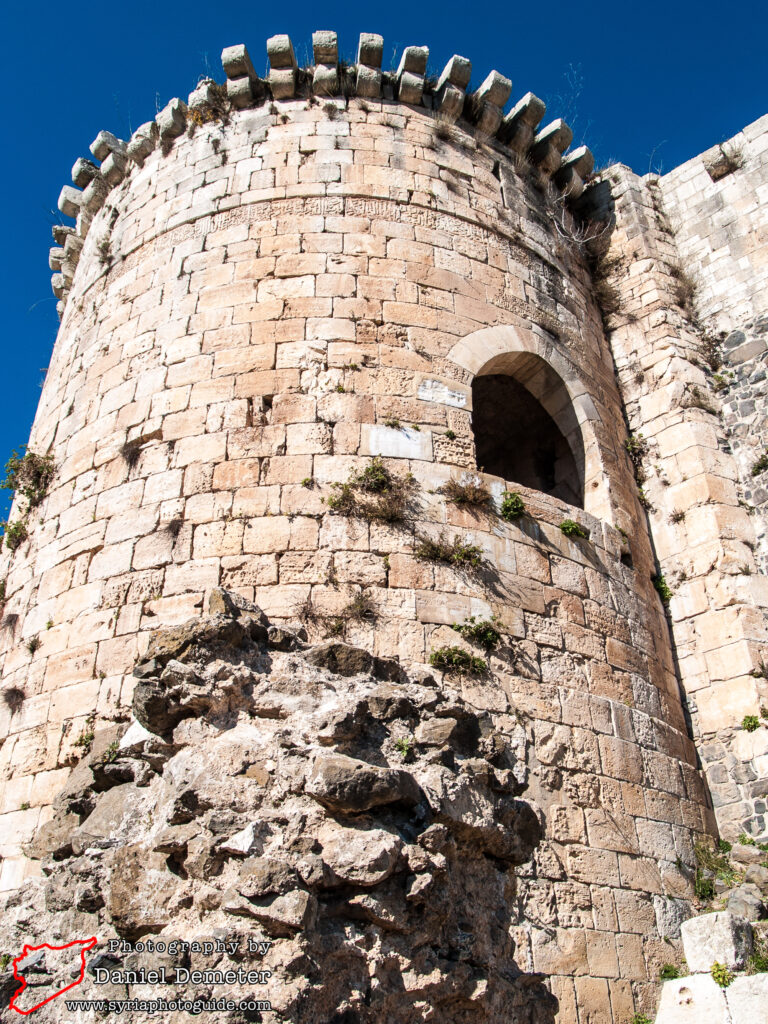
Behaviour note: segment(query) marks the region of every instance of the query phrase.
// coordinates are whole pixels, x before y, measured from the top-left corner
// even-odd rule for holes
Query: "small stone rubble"
[[[745,919],[725,911],[705,915],[685,921],[680,928],[689,974],[664,982],[655,1024],[758,1024],[766,1019],[768,1004],[768,972],[743,973],[755,946],[756,935],[751,924]]]
[[[427,666],[414,666],[406,676],[397,663],[335,640],[310,646],[303,627],[271,626],[259,607],[219,588],[210,597],[207,616],[156,632],[137,668],[132,724],[102,731],[55,801],[53,818],[39,830],[27,853],[43,860],[43,875],[7,898],[2,912],[6,948],[98,936],[78,999],[228,998],[271,1002],[270,1021],[313,1022],[553,1022],[557,1004],[538,976],[521,972],[509,932],[519,921],[514,868],[529,860],[541,837],[535,808],[519,798],[525,786],[523,729],[470,706],[445,679],[439,684]],[[183,970],[261,970],[263,983],[193,985]],[[200,1021],[260,1020],[259,1011],[203,1011]],[[64,1004],[56,999],[35,1012],[42,1023],[63,1020]],[[108,952],[110,939],[149,945],[149,950]],[[146,972],[161,969],[183,983],[151,984]],[[152,950],[148,940],[169,944],[173,939],[194,943],[191,948]],[[131,984],[103,971],[138,971]],[[141,1012],[126,1011],[122,1021],[144,1020]],[[164,1021],[187,1020],[183,1012],[169,1011]]]
[[[666,981],[663,985],[656,1024],[707,1024],[711,1021],[720,1024],[756,1024],[765,1018],[768,1001],[768,974],[764,970],[768,957],[768,853],[755,843],[733,843],[730,849],[723,844],[708,868],[703,861],[698,868],[700,881],[714,892],[708,912],[684,921],[679,925],[684,958],[680,977]],[[719,974],[717,964],[731,974]]]

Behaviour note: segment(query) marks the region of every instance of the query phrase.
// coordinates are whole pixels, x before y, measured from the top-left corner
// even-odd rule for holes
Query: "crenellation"
[[[267,40],[267,50],[270,66],[268,80],[271,93],[274,99],[291,99],[296,93],[298,74],[298,68],[291,39],[286,35],[276,35]]]
[[[400,102],[416,105],[421,104],[425,83],[425,78],[430,50],[425,46],[409,46],[404,49],[395,76],[397,98]]]
[[[562,155],[572,141],[572,129],[561,119],[557,119],[536,133],[530,153],[531,160],[550,176],[560,169],[562,162]]]
[[[360,33],[356,63],[356,81],[355,92],[358,97],[373,99],[377,99],[381,96],[382,82],[382,74],[381,69],[383,49],[383,36],[371,33]]]
[[[511,93],[512,87],[512,81],[494,70],[490,73],[479,87],[469,98],[469,105],[477,125],[477,129],[481,136],[495,136],[502,122],[503,109]]]

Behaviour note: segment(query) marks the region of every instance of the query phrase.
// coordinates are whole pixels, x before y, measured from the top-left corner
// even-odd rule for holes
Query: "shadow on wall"
[[[493,360],[472,382],[473,404],[472,422],[475,439],[477,465],[480,470],[545,493],[580,508],[584,508],[584,449],[581,435],[567,391],[557,374],[540,357],[515,353],[515,358],[503,357]]]

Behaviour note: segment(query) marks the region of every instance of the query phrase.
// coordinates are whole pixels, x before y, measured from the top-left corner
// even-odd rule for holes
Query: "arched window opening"
[[[545,493],[578,507],[584,508],[584,455],[581,434],[569,396],[561,379],[540,357],[529,354],[510,353],[492,360],[472,382],[473,408],[472,419],[475,441],[477,467],[485,472]]]

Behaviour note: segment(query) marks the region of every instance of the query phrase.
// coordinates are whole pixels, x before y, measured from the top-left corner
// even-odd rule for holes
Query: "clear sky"
[[[223,82],[219,53],[225,45],[246,43],[258,72],[266,69],[265,38],[288,31],[300,62],[309,61],[313,29],[336,29],[343,57],[353,61],[360,30],[383,34],[386,68],[407,44],[430,46],[430,72],[438,72],[454,52],[473,62],[473,86],[494,68],[513,79],[512,102],[530,89],[547,102],[549,117],[563,116],[574,128],[574,145],[586,141],[600,165],[620,160],[640,173],[669,170],[768,112],[767,64],[768,6],[764,1],[669,0],[665,3],[545,2],[413,2],[309,4],[304,0],[270,4],[156,0],[74,5],[28,0],[6,5],[0,35],[5,101],[3,105],[4,243],[1,247],[4,339],[0,376],[0,461],[27,440],[58,325],[47,260],[58,195],[77,156],[89,156],[88,146],[101,128],[125,138],[174,96],[185,97],[206,73]]]

